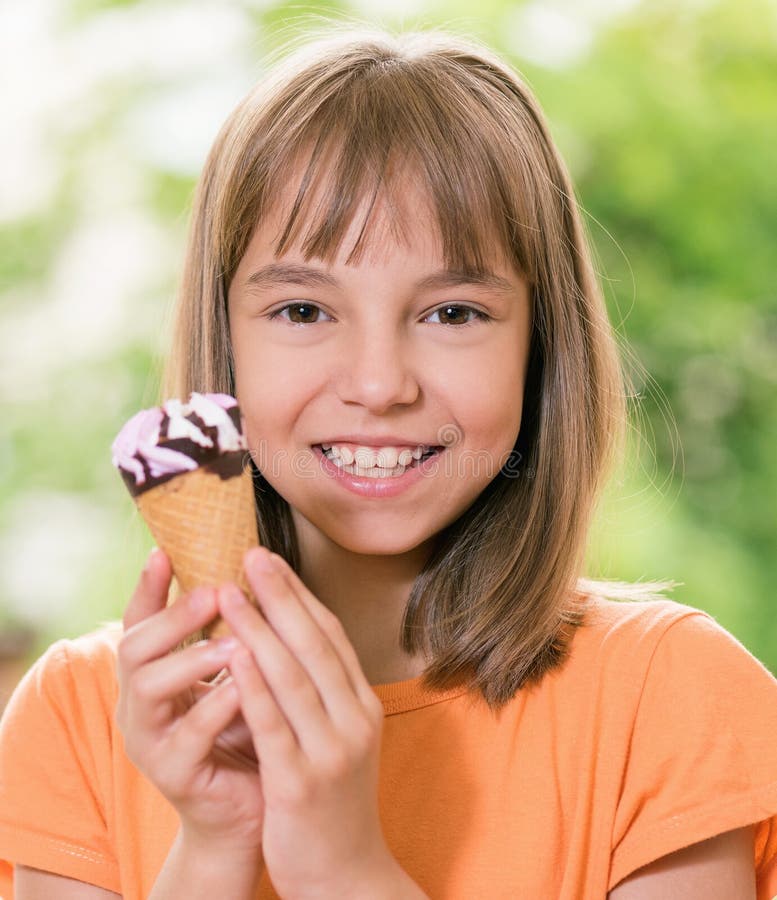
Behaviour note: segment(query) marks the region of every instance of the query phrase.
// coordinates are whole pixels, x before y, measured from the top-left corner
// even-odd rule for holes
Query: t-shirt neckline
[[[467,691],[466,684],[444,691],[433,690],[423,686],[423,675],[404,680],[371,685],[371,687],[383,704],[386,716],[420,708],[448,700],[461,695]]]

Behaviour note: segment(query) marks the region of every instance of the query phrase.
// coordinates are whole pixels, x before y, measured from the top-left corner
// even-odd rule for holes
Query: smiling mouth
[[[440,446],[436,446],[431,448],[418,459],[413,458],[409,464],[405,466],[398,465],[392,469],[384,469],[377,466],[364,467],[358,466],[354,463],[349,465],[344,464],[341,460],[333,455],[331,449],[325,450],[321,444],[312,445],[314,450],[319,452],[335,465],[349,472],[373,472],[382,474],[401,474],[401,472],[416,467],[428,459],[440,453],[446,447]]]

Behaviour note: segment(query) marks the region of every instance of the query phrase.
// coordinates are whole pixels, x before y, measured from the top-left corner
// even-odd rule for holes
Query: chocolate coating
[[[201,464],[200,467],[224,480],[242,475],[245,468],[248,464],[249,452],[244,450],[240,450],[223,454]],[[156,477],[152,477],[146,462],[138,454],[137,458],[143,465],[146,478],[144,483],[138,486],[133,475],[123,469],[119,470],[123,480],[130,494],[135,497],[176,477],[187,474],[186,472],[171,473]],[[185,443],[191,445],[191,441],[180,439],[165,444],[173,449],[179,449],[183,452],[187,452],[185,448],[176,445]]]

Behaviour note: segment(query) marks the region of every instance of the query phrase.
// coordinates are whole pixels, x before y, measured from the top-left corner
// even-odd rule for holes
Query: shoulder
[[[582,628],[589,633],[594,639],[616,633],[636,635],[640,634],[657,636],[661,634],[676,621],[689,616],[698,616],[714,621],[709,613],[701,609],[666,598],[650,600],[614,600],[598,595],[587,595],[586,615]]]
[[[12,721],[18,717],[32,714],[37,708],[59,709],[81,707],[113,709],[118,695],[116,676],[116,650],[123,631],[120,623],[107,623],[98,629],[82,636],[57,640],[32,664],[13,693],[3,717]]]
[[[619,724],[630,729],[636,717],[646,720],[653,713],[667,725],[666,697],[672,697],[673,710],[687,709],[697,719],[705,710],[710,717],[724,707],[736,709],[743,694],[748,694],[747,708],[752,708],[753,699],[777,707],[777,680],[743,644],[704,610],[670,600],[617,601],[590,596],[584,621],[574,632],[566,664],[548,676],[550,688],[568,696],[581,696],[587,710],[592,700],[591,689],[596,688],[594,696],[611,717],[617,708]]]
[[[743,667],[755,675],[764,676],[777,687],[777,681],[761,662],[751,654],[744,644],[707,612],[698,608],[667,599],[644,601],[614,601],[599,597],[590,597],[585,619],[574,636],[579,656],[595,656],[598,660],[627,655],[635,665],[639,661],[647,663],[651,669],[656,668],[657,661],[683,668],[693,668],[697,673],[713,666],[720,674],[722,661],[739,669]]]
[[[121,622],[108,622],[89,633],[72,638],[63,638],[53,642],[41,657],[37,664],[45,668],[52,668],[72,666],[83,669],[98,670],[114,667],[117,649],[123,633]]]
[[[631,601],[611,600],[597,596],[589,596],[584,620],[575,633],[573,645],[580,663],[598,659],[599,664],[629,662],[631,669],[650,666],[655,653],[674,647],[681,652],[706,655],[723,647],[750,655],[744,646],[706,611],[689,605],[666,599]]]
[[[584,623],[575,634],[571,657],[578,670],[569,672],[571,679],[585,671],[602,683],[602,693],[633,701],[627,704],[635,717],[635,738],[641,725],[644,729],[655,728],[658,741],[666,737],[668,753],[673,750],[670,723],[682,729],[693,723],[698,730],[705,721],[711,731],[714,725],[738,723],[745,727],[748,718],[761,721],[762,727],[748,729],[751,739],[758,737],[761,744],[770,743],[777,730],[777,680],[769,669],[739,640],[705,611],[669,600],[623,602],[593,598]],[[773,727],[771,732],[764,726],[768,719]],[[772,752],[769,756],[774,766],[777,760]]]
[[[611,600],[598,595],[587,595],[585,599],[585,612],[582,623],[576,628],[571,642],[567,675],[572,675],[574,670],[602,671],[611,668],[644,674],[657,648],[667,639],[674,640],[676,634],[681,641],[704,642],[704,635],[712,630],[726,633],[708,613],[700,609],[668,599],[644,600]]]
[[[65,669],[77,670],[81,673],[89,672],[97,674],[114,670],[117,650],[123,631],[120,622],[109,622],[89,633],[73,638],[63,638],[53,643],[41,657],[35,665],[44,672],[61,672]]]

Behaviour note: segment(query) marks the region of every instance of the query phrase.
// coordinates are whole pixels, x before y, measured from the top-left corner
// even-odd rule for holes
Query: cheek
[[[517,364],[512,366],[483,365],[475,374],[470,368],[466,378],[461,377],[450,383],[446,394],[449,408],[459,421],[467,434],[482,444],[504,443],[511,436],[515,438],[520,424],[524,382],[522,369]]]
[[[244,419],[244,428],[249,448],[256,450],[262,443],[272,442],[274,435],[283,424],[283,412],[288,405],[277,388],[280,379],[273,377],[252,359],[248,365],[235,353],[235,394]]]
[[[470,436],[476,445],[497,457],[511,450],[515,443],[519,432],[521,419],[520,400],[513,398],[507,403],[503,402],[499,404],[496,397],[492,395],[487,404],[481,404],[476,417],[471,421]]]
[[[311,399],[311,389],[308,380],[288,371],[288,367],[283,367],[267,353],[261,360],[257,356],[242,360],[236,353],[235,366],[236,396],[244,418],[244,427],[249,448],[260,454],[263,461],[277,454],[280,458],[290,444],[296,443],[299,425]]]
[[[249,325],[233,328],[231,333],[236,392],[237,398],[243,411],[247,416],[251,409],[260,409],[273,404],[273,399],[282,389],[287,380],[284,376],[285,369],[280,360],[273,359],[272,350],[263,344],[259,334],[253,335],[257,330]]]

